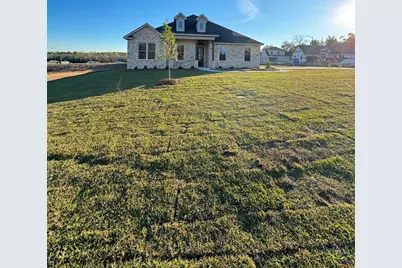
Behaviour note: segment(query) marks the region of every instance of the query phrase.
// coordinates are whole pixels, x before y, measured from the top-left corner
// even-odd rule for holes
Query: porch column
[[[197,54],[198,44],[198,40],[195,40],[195,60],[197,60]]]
[[[213,39],[212,44],[212,55],[211,68],[215,69],[214,68],[214,65],[213,64],[215,59],[214,58],[215,46],[215,42]]]

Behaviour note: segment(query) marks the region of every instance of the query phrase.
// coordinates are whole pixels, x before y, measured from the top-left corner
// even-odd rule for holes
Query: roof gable
[[[197,22],[200,18],[204,18],[204,20],[208,22],[208,18],[204,15],[202,14],[198,16],[196,20]]]
[[[127,40],[132,38],[135,33],[147,27],[159,34],[161,33],[158,31],[150,25],[147,23],[144,24],[138,28],[129,33],[123,37],[123,38]]]
[[[186,20],[187,18],[185,15],[180,12],[180,13],[175,16],[174,18],[175,20],[181,16],[182,17]]]

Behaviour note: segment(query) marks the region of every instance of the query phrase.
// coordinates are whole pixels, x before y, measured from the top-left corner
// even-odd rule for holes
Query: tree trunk
[[[170,60],[168,60],[168,65],[169,75],[169,79],[171,79],[171,75],[170,64]]]

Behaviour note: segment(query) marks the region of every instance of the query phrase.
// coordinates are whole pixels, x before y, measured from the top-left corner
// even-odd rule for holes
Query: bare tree
[[[301,45],[307,44],[307,40],[306,40],[304,35],[295,35],[293,39],[293,42],[296,46]]]
[[[295,46],[293,42],[284,41],[281,46],[281,48],[287,51],[288,52],[294,53],[292,52],[295,50]]]

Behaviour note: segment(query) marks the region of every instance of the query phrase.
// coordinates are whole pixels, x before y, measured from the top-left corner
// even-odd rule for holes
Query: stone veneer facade
[[[259,67],[260,63],[260,45],[238,44],[233,44],[215,43],[214,48],[214,60],[212,64],[211,68],[255,68]],[[224,47],[226,50],[226,61],[219,61],[220,52],[220,47]],[[250,61],[245,61],[244,58],[245,52],[245,48],[251,48]]]
[[[213,41],[204,41],[204,67],[217,68],[258,68],[260,63],[260,45],[217,43],[213,45]],[[161,43],[160,34],[148,27],[144,27],[133,35],[133,39],[128,40],[128,46],[127,69],[142,69],[146,66],[149,70],[155,68],[162,69],[166,67],[166,61],[159,58],[158,56],[161,50]],[[181,39],[177,39],[175,43],[184,45],[184,60],[172,60],[169,66],[174,69],[181,67],[185,68],[198,67],[198,62],[196,59],[196,49],[198,40]],[[156,59],[139,59],[138,56],[139,43],[155,43]],[[219,61],[219,52],[220,47],[226,47],[226,61]],[[251,52],[250,61],[245,61],[244,58],[245,48],[247,47],[251,48]],[[214,57],[212,57],[212,52],[214,46]]]
[[[160,69],[165,68],[166,64],[164,60],[158,59],[158,55],[161,48],[160,34],[153,30],[148,27],[144,27],[144,28],[138,31],[133,35],[133,39],[128,40],[128,45],[127,49],[128,53],[127,58],[127,69],[133,69],[136,67],[139,69],[143,69],[145,65],[149,69],[155,66]],[[139,59],[138,57],[139,43],[155,43],[155,49],[156,55],[155,59]]]

